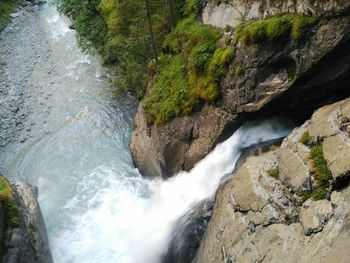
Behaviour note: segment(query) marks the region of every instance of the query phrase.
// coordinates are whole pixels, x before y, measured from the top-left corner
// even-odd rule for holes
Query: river
[[[49,238],[55,262],[93,263],[112,262],[128,263],[159,262],[169,243],[172,231],[178,219],[200,202],[213,196],[218,188],[221,178],[232,171],[243,147],[267,140],[286,136],[290,130],[274,119],[244,125],[189,172],[182,172],[168,181],[144,179],[133,165],[129,148],[129,143],[133,125],[134,109],[126,110],[135,103],[132,97],[114,98],[108,76],[96,56],[82,53],[76,45],[74,31],[69,29],[70,22],[66,17],[60,16],[54,7],[45,6],[31,12],[23,12],[2,35],[0,42],[1,93],[0,170],[5,176],[23,180],[39,188],[39,200],[48,231]]]

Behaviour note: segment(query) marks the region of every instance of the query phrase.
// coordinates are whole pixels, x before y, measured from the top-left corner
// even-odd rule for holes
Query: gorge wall
[[[23,182],[10,180],[0,177],[0,218],[1,262],[12,263],[24,263],[35,262],[48,263],[53,262],[51,254],[45,225],[37,199],[37,189]]]
[[[350,177],[350,99],[324,107],[315,112],[311,119],[305,122],[301,127],[294,130],[283,142],[279,149],[254,157],[248,158],[231,179],[221,187],[217,195],[211,220],[205,236],[197,255],[196,262],[347,262],[350,256],[347,246],[350,240],[350,206],[349,199],[350,189],[349,185]],[[322,179],[319,174],[328,175]],[[316,150],[321,148],[321,151],[315,154]]]
[[[317,16],[317,21],[311,26],[303,28],[298,39],[285,37],[278,40],[259,39],[258,43],[243,43],[239,41],[234,42],[235,57],[229,66],[225,76],[220,81],[220,98],[213,103],[206,103],[191,115],[175,118],[166,124],[161,126],[147,124],[142,101],[135,119],[135,128],[130,145],[135,164],[143,174],[155,176],[170,177],[180,170],[188,170],[212,150],[215,145],[225,139],[237,129],[244,119],[260,117],[266,115],[282,115],[293,116],[300,121],[307,119],[313,111],[321,106],[350,96],[350,92],[347,84],[350,78],[350,52],[348,48],[350,41],[350,30],[349,3],[344,1],[288,1],[281,3],[277,1],[230,1],[229,4],[204,3],[201,16],[204,23],[220,26],[232,25],[226,30],[225,39],[234,40],[236,22],[229,21],[233,18],[240,22],[254,18],[262,19],[271,15],[288,12],[304,13]]]

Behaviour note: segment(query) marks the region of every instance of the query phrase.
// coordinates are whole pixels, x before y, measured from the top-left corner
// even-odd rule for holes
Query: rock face
[[[7,205],[2,202],[0,209],[0,226],[1,248],[1,262],[12,263],[30,263],[34,262],[49,263],[53,262],[50,250],[45,226],[38,202],[36,201],[37,195],[36,190],[31,186],[22,182],[16,181],[10,181],[13,199],[11,216],[9,211],[6,207]],[[15,223],[10,223],[8,222],[10,215]]]
[[[236,48],[236,57],[230,66],[226,77],[221,80],[221,97],[214,105],[206,105],[199,111],[189,116],[175,119],[162,127],[150,126],[146,123],[141,104],[135,120],[135,129],[133,133],[130,147],[135,164],[144,175],[168,177],[182,169],[189,170],[220,142],[229,137],[242,123],[243,119],[255,116],[284,114],[296,116],[303,120],[307,119],[315,109],[327,104],[349,97],[350,93],[347,84],[350,80],[350,18],[348,11],[350,3],[346,1],[283,1],[279,4],[275,1],[249,1],[237,0],[232,2],[233,9],[240,5],[253,9],[249,2],[260,3],[257,13],[258,18],[284,10],[280,5],[287,7],[289,2],[293,3],[290,7],[292,11],[303,13],[310,9],[312,14],[323,15],[317,25],[305,31],[303,37],[300,41],[287,40],[276,42],[265,42],[258,45],[251,45],[247,46],[239,43]],[[222,17],[227,10],[223,8],[219,13]],[[210,4],[204,8],[203,21],[208,8]],[[242,19],[248,19],[252,16],[247,16]],[[294,7],[304,7],[300,10]],[[266,2],[275,4],[262,4]]]
[[[299,128],[295,129],[282,143],[281,148],[255,157],[248,158],[231,179],[220,188],[215,201],[213,214],[204,238],[197,255],[195,262],[312,262],[348,262],[350,255],[350,251],[347,247],[350,241],[350,190],[349,183],[350,175],[349,158],[345,158],[350,151],[349,115],[350,99],[322,108],[315,113],[312,118]],[[310,157],[310,146],[323,143],[323,156],[332,175],[334,182],[327,198],[316,202],[314,198],[307,198],[301,193],[317,189],[316,179],[313,172],[315,168]],[[310,136],[307,146],[300,142],[301,137],[307,131]]]
[[[317,1],[313,0],[296,0],[279,1],[257,0],[249,0],[243,1],[239,0],[221,1],[221,2],[213,0],[207,0],[202,13],[202,20],[204,24],[209,24],[218,27],[224,27],[227,25],[235,27],[243,21],[254,19],[261,19],[270,16],[283,13],[298,13],[306,15],[322,16],[326,16],[330,14],[341,14],[350,7],[350,3],[347,1],[337,1],[321,0]]]

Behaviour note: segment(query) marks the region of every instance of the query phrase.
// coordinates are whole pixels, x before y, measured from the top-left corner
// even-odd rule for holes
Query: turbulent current
[[[284,136],[290,131],[275,120],[269,120],[245,124],[227,140],[218,146],[189,172],[182,172],[167,181],[144,179],[133,166],[129,146],[134,110],[125,111],[133,102],[131,98],[114,99],[110,93],[108,80],[96,57],[84,54],[77,48],[73,31],[69,29],[70,20],[59,15],[54,8],[45,6],[33,13],[24,13],[2,36],[0,53],[3,57],[4,77],[2,81],[8,82],[9,92],[0,96],[10,96],[12,88],[20,94],[11,95],[18,105],[12,113],[19,116],[16,124],[1,127],[5,139],[0,147],[1,169],[6,176],[18,178],[37,186],[39,190],[39,200],[45,220],[55,262],[95,263],[100,262],[140,263],[159,262],[169,243],[174,226],[178,220],[197,204],[215,194],[222,178],[233,170],[242,148],[260,142]],[[24,50],[16,47],[28,46],[28,54],[23,54]],[[27,74],[14,74],[23,69]],[[14,80],[21,79],[20,84]]]

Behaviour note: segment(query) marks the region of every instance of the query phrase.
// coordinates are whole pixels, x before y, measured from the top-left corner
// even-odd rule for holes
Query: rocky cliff
[[[1,262],[12,263],[26,263],[37,262],[48,263],[53,262],[52,259],[45,226],[37,199],[37,190],[27,184],[17,181],[7,180],[0,176],[0,248]]]
[[[350,99],[324,107],[314,113],[311,119],[295,130],[285,139],[279,149],[254,157],[250,157],[240,167],[231,179],[221,187],[217,195],[211,220],[203,241],[197,255],[196,261],[201,263],[210,262],[348,262],[350,255],[348,247],[350,240],[350,131]]]
[[[135,119],[135,127],[130,146],[135,163],[142,173],[147,175],[168,177],[182,169],[188,170],[214,148],[216,144],[227,138],[245,120],[252,117],[283,114],[295,117],[300,120],[306,120],[313,111],[321,106],[350,96],[350,91],[347,84],[350,79],[350,51],[348,47],[350,43],[350,30],[349,1],[254,1],[232,0],[233,1],[210,1],[203,6],[201,15],[203,22],[222,27],[227,24],[233,27],[226,27],[225,41],[231,42],[235,51],[235,58],[229,66],[225,77],[220,80],[221,97],[213,103],[204,105],[191,115],[174,119],[163,126],[148,125],[144,114],[142,102]],[[233,41],[237,24],[250,19],[260,19],[287,12],[315,15],[315,23],[299,32],[295,38],[283,37],[277,40],[259,39],[253,43],[244,43],[244,41]],[[227,4],[217,4],[223,2]]]

